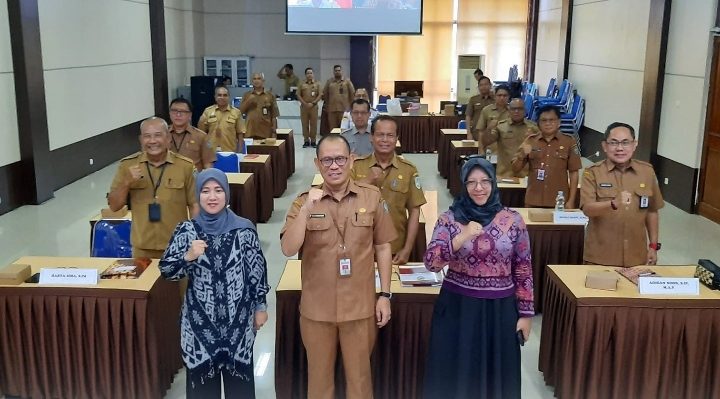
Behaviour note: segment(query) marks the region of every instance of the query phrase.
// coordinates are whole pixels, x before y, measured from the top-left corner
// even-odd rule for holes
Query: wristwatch
[[[380,292],[379,295],[380,297],[384,297],[388,299],[391,299],[393,295],[392,293],[386,292]]]
[[[654,249],[652,250],[659,251],[661,248],[662,244],[660,243],[652,243],[652,242],[648,244],[649,249]]]

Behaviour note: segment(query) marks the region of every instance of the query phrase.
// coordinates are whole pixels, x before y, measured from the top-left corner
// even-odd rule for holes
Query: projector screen
[[[287,0],[286,19],[286,32],[292,34],[339,34],[348,35],[405,34],[422,34],[422,0]]]

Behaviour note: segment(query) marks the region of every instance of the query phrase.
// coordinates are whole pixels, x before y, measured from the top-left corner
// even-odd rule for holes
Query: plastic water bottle
[[[564,211],[565,200],[563,191],[558,191],[558,193],[556,197],[555,210],[556,211]]]

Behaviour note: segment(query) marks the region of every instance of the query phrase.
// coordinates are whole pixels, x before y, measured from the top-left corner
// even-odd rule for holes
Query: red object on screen
[[[341,8],[352,8],[352,0],[336,0],[336,4]]]

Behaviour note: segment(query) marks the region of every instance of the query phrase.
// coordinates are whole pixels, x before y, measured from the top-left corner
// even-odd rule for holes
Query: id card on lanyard
[[[352,266],[350,257],[347,251],[347,248],[345,244],[345,236],[348,219],[347,216],[344,220],[342,227],[338,224],[340,203],[337,203],[337,208],[330,211],[333,221],[333,223],[338,233],[340,240],[339,246],[338,269],[338,273],[339,277],[350,277],[352,274]]]
[[[544,181],[545,179],[545,174],[546,172],[544,168],[544,163],[541,163],[540,167],[537,171],[537,180],[540,181]]]
[[[157,192],[161,183],[165,168],[168,163],[164,163],[161,168],[160,175],[156,183],[154,180],[148,163],[146,161],[146,166],[151,185],[153,188],[153,202],[148,205],[148,218],[149,222],[157,222],[161,221],[161,207],[159,203],[157,203]]]

